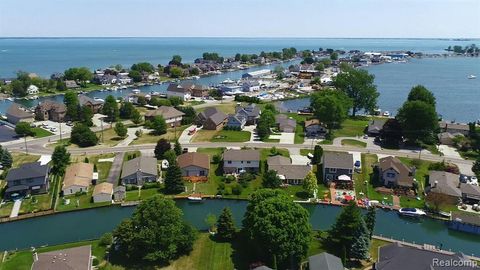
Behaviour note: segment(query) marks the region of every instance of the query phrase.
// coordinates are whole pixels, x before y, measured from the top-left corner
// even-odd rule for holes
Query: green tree
[[[90,127],[93,126],[93,120],[92,122],[93,116],[93,110],[90,108],[92,107],[84,106],[82,107],[81,108],[80,119],[83,124]]]
[[[211,213],[210,213],[206,216],[205,221],[205,222],[208,226],[209,233],[210,232],[215,232],[216,230],[216,225],[217,219],[215,215]]]
[[[278,176],[276,171],[272,170],[269,170],[263,174],[262,182],[262,186],[266,188],[279,188],[282,183],[282,181],[279,176]]]
[[[372,239],[373,234],[375,226],[376,220],[376,209],[374,206],[370,206],[365,217],[365,221],[367,228],[369,232],[369,239]]]
[[[271,190],[263,190],[262,189],[253,193],[243,220],[244,228],[247,235],[252,242],[252,246],[256,246],[261,250],[265,252],[265,256],[271,256],[273,263],[278,264],[280,269],[289,268],[297,268],[302,258],[306,256],[311,239],[311,228],[308,211],[300,205],[293,202],[284,192]]]
[[[219,217],[217,221],[217,237],[220,239],[225,240],[229,240],[233,239],[236,233],[236,229],[233,217],[232,211],[227,207],[225,207]]]
[[[350,251],[350,258],[356,259],[359,260],[365,260],[369,258],[370,240],[369,234],[370,234],[365,223],[363,219],[361,219],[358,225],[354,228],[352,245]]]
[[[170,101],[171,105],[172,106],[176,107],[183,104],[184,102],[182,98],[174,96],[170,97],[167,99]]]
[[[474,163],[473,162],[472,170],[475,174],[476,176],[480,177],[480,156],[479,159],[478,157]]]
[[[170,70],[170,77],[173,78],[179,78],[183,76],[183,69],[179,67],[171,67]]]
[[[164,159],[164,156],[165,152],[171,149],[171,144],[167,140],[162,138],[163,139],[158,140],[156,146],[154,150],[155,157],[159,160]]]
[[[60,176],[64,175],[66,167],[67,167],[70,162],[70,153],[68,153],[66,148],[64,145],[60,145],[55,147],[54,151],[51,158],[52,162],[51,172],[56,175]]]
[[[139,71],[135,70],[131,70],[128,75],[134,82],[141,82],[143,78],[141,73]]]
[[[126,137],[128,131],[124,124],[121,122],[117,122],[115,125],[114,130],[117,135],[122,138]]]
[[[311,107],[313,108],[315,116],[322,122],[325,123],[326,127],[330,130],[339,126],[341,122],[345,120],[347,116],[349,107],[351,106],[351,101],[343,92],[334,90],[322,90],[324,91],[317,92],[311,95],[310,99]]]
[[[137,71],[140,73],[144,72],[149,73],[153,73],[155,69],[153,65],[147,62],[141,62],[132,65],[131,68],[132,71]]]
[[[82,82],[90,81],[93,79],[93,75],[91,71],[88,68],[84,67],[73,67],[75,68],[70,68],[66,70],[65,69],[64,75],[65,79],[70,80],[74,80]]]
[[[320,164],[322,156],[323,156],[323,148],[319,145],[315,145],[313,154],[312,163],[313,164]]]
[[[338,53],[334,52],[333,51],[330,55],[330,60],[335,61],[333,60],[338,60]]]
[[[34,136],[34,133],[31,127],[30,123],[21,121],[22,122],[18,122],[15,127],[15,131],[17,135],[26,136]]]
[[[11,167],[13,163],[13,159],[8,149],[3,149],[1,145],[0,146],[0,163],[3,167],[5,169],[11,168]]]
[[[65,82],[60,80],[59,80],[55,82],[55,88],[60,91],[64,91],[67,90],[67,87]]]
[[[315,70],[322,72],[323,71],[325,67],[323,63],[319,63],[315,66]]]
[[[174,146],[174,150],[177,156],[181,155],[182,153],[182,148],[178,140],[178,138],[175,142]]]
[[[28,85],[27,85],[23,82],[17,79],[18,80],[13,80],[10,85],[12,92],[13,95],[19,97],[24,97],[28,94],[27,91]]]
[[[122,102],[119,110],[119,114],[120,118],[125,119],[130,119],[132,116],[134,110],[136,110],[132,103],[128,102]]]
[[[168,161],[169,165],[176,165],[177,156],[174,150],[170,149],[166,151],[163,156],[165,160],[166,159]]]
[[[72,91],[69,91],[65,93],[64,97],[64,101],[66,108],[66,115],[68,119],[74,121],[78,120],[79,116],[79,108],[80,106],[78,97],[77,93],[76,93]]]
[[[169,194],[177,194],[185,191],[185,188],[181,170],[180,169],[176,164],[172,164],[174,165],[169,165],[169,166],[166,172],[165,181],[165,191]]]
[[[134,109],[131,114],[131,117],[130,118],[132,122],[136,125],[138,125],[142,123],[142,117],[140,113],[137,109]]]
[[[160,115],[158,115],[153,118],[151,122],[151,127],[153,130],[153,134],[157,135],[161,135],[166,133],[167,131],[167,125],[165,119]]]
[[[311,197],[314,192],[315,190],[319,190],[318,189],[317,179],[313,171],[309,171],[305,177],[303,181],[303,188]]]
[[[433,137],[435,132],[438,128],[438,117],[434,107],[429,104],[418,100],[413,101],[409,101],[405,102],[399,110],[396,118],[398,119],[402,128],[404,136],[406,137],[406,139],[414,143],[419,142],[417,141],[428,143],[433,141]]]
[[[87,147],[96,145],[98,142],[98,138],[95,133],[91,131],[89,127],[81,123],[77,123],[72,129],[70,141],[76,144],[81,147]]]
[[[111,95],[110,95],[106,97],[105,102],[102,109],[102,113],[107,116],[106,119],[109,122],[113,122],[117,121],[119,114],[119,110],[116,99]]]
[[[368,112],[373,111],[376,107],[379,94],[374,83],[374,75],[369,74],[367,70],[361,69],[356,69],[350,67],[338,74],[333,81],[334,86],[338,89],[344,92],[352,101],[352,116],[355,116],[357,112],[362,109]]]
[[[417,100],[422,101],[435,107],[436,103],[436,99],[433,93],[428,90],[428,89],[421,85],[418,85],[413,87],[409,93],[407,100],[409,101],[413,101]]]
[[[169,63],[169,65],[175,65],[179,66],[182,65],[182,57],[179,55],[174,55],[173,54],[172,59]]]
[[[125,220],[114,230],[113,237],[116,241],[119,254],[129,260],[138,261],[144,260],[149,262],[166,263],[188,253],[192,250],[194,242],[196,238],[196,232],[191,226],[184,222],[182,212],[171,199],[167,199],[160,195],[158,195],[141,202],[134,211],[132,217]]]

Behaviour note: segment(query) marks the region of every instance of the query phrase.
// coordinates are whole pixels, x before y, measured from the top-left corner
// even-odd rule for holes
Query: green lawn
[[[181,134],[189,125],[185,125],[179,127],[167,129],[167,133],[159,136],[151,134],[145,133],[140,137],[137,138],[130,143],[130,145],[148,144],[157,143],[159,139],[165,139],[172,142],[179,138]]]
[[[366,148],[367,144],[367,143],[360,141],[352,139],[343,139],[342,141],[341,139],[341,144],[344,145],[353,146],[362,148]]]
[[[98,173],[99,173],[99,182],[101,182],[107,179],[112,165],[112,162],[98,162],[98,160],[103,159],[113,158],[115,156],[112,152],[108,154],[91,155],[81,156],[74,156],[70,159],[72,159],[72,163],[79,162],[85,162],[85,158],[88,158],[88,162],[94,164],[96,164]]]
[[[418,193],[419,201],[415,198],[408,198],[404,196],[400,196],[400,203],[402,207],[410,207],[423,208],[425,203],[424,204],[424,199],[423,192],[426,185],[429,172],[428,168],[431,162],[422,160],[399,157],[402,162],[408,166],[415,166],[416,168],[415,178],[418,182],[418,186],[419,188]]]
[[[48,194],[34,195],[27,199],[22,200],[22,202],[19,214],[23,214],[35,212],[43,211],[51,209],[52,201],[52,193],[54,186],[53,188],[54,183],[51,183],[52,187],[49,193]]]
[[[156,195],[161,194],[161,190],[158,188],[150,188],[148,189],[141,189],[140,191],[137,189],[129,191],[126,192],[126,196],[125,200],[128,201],[135,201],[144,200],[148,198],[152,197]]]
[[[101,206],[110,205],[111,203],[112,202],[94,203],[93,203],[92,199],[92,195],[94,187],[92,186],[91,185],[89,192],[83,194],[78,196],[76,195],[68,195],[58,199],[57,204],[56,210],[60,212],[63,211],[68,211],[82,209],[97,207]],[[64,203],[66,199],[69,199],[70,201],[68,205]]]
[[[95,133],[96,135],[99,139],[99,144],[106,146],[114,146],[121,142],[125,138],[118,137],[116,133],[113,128],[108,128],[110,129],[105,129],[102,131],[97,132]]]
[[[33,136],[36,138],[40,138],[50,136],[54,134],[51,132],[39,127],[34,127],[36,128],[32,128],[32,133],[33,131],[35,135]]]
[[[360,136],[364,134],[364,130],[365,128],[368,124],[369,123],[369,119],[365,117],[358,117],[354,119],[350,118],[345,120],[342,124],[340,129],[334,130],[334,134],[333,132],[334,137],[351,137]]]
[[[39,155],[33,155],[21,153],[12,153],[13,162],[12,167],[15,168],[16,168],[23,164],[37,161],[40,157]]]
[[[313,156],[313,150],[305,149],[300,149],[300,154],[303,156],[307,156],[310,152]]]
[[[8,202],[4,204],[0,207],[0,217],[8,217],[10,214],[13,206],[13,202]]]
[[[296,128],[295,131],[294,143],[297,144],[303,144],[304,142],[305,136],[304,129],[304,125],[297,122]]]
[[[382,186],[382,184],[378,182],[378,179],[376,175],[374,175],[373,167],[372,166],[378,162],[377,155],[371,154],[362,154],[361,160],[362,166],[362,173],[355,173],[354,177],[355,185],[355,189],[358,198],[368,197],[371,200],[376,200],[380,202],[384,201],[386,203],[392,204],[392,196],[379,193],[374,189],[377,187]],[[364,195],[363,196],[359,194],[361,191]],[[364,182],[367,181],[367,184]]]
[[[222,130],[216,134],[211,140],[211,142],[246,142],[250,140],[251,134],[249,131],[236,131],[226,130]]]

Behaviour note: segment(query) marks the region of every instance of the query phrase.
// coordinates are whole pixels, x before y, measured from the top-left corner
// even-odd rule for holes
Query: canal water
[[[59,244],[63,243],[98,238],[103,234],[111,231],[124,219],[130,217],[135,207],[108,207],[65,213],[0,224],[0,250],[8,250]],[[418,220],[400,218],[396,212],[379,210],[377,214],[377,222],[374,234],[417,243],[427,243],[448,250],[462,252],[469,255],[480,256],[480,236],[450,230],[440,221],[426,218]],[[231,208],[237,225],[240,226],[248,201],[226,200],[207,200],[202,203],[192,203],[186,200],[177,200],[176,204],[183,211],[185,220],[190,223],[198,229],[203,230],[207,229],[207,225],[204,220],[209,213],[214,214],[218,217],[221,211],[225,206]],[[340,212],[341,208],[336,206],[312,205],[303,205],[310,212],[310,220],[314,229],[327,230],[334,222],[336,217]]]

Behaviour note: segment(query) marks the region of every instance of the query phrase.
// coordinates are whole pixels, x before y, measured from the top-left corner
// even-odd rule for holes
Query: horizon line
[[[226,38],[257,39],[407,39],[430,40],[476,40],[480,39],[480,37],[331,37],[309,36],[0,36],[0,39],[80,39],[84,38],[107,39],[123,39],[146,38],[152,38],[150,39],[159,38],[200,38],[219,39]]]

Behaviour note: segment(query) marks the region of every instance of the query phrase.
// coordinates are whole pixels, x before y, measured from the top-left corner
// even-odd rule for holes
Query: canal
[[[0,250],[22,249],[44,245],[52,245],[76,241],[98,238],[103,234],[111,231],[124,219],[130,217],[135,207],[127,207],[114,206],[59,214],[0,224]],[[450,230],[440,221],[426,218],[421,220],[416,220],[400,218],[394,211],[378,210],[375,234],[415,243],[427,243],[448,250],[462,252],[468,255],[480,256],[480,236]],[[210,212],[218,217],[223,207],[231,207],[237,225],[240,226],[248,201],[226,200],[207,200],[202,203],[194,203],[184,200],[176,200],[177,206],[183,210],[185,220],[201,230],[208,229],[204,219]],[[326,230],[332,225],[340,211],[340,207],[319,205],[304,205],[310,214],[310,219],[314,229]]]

